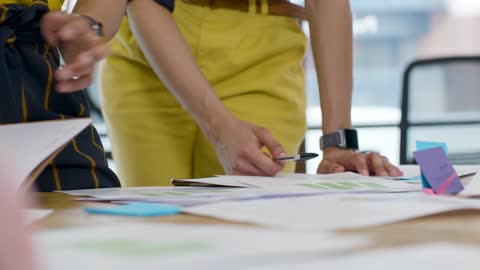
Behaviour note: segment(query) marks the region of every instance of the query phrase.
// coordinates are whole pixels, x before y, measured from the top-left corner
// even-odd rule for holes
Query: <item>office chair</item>
[[[400,164],[414,164],[413,153],[415,149],[415,141],[422,140],[447,142],[449,150],[448,155],[453,164],[480,164],[480,56],[461,56],[419,60],[411,63],[404,72],[403,83],[401,111],[402,116],[400,126],[401,131],[400,150]]]

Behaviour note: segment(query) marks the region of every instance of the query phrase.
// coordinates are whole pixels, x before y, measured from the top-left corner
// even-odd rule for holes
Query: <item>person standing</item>
[[[50,12],[60,10],[62,2],[57,0],[0,0],[0,85],[0,124],[8,124],[76,118],[81,117],[89,117],[89,106],[84,92],[80,90],[90,84],[95,63],[109,54],[108,44],[91,29],[88,18],[56,12]],[[115,174],[109,169],[99,137],[94,127],[90,126],[69,143],[66,147],[42,173],[36,181],[37,191],[46,191],[111,187],[118,187],[120,184]],[[48,43],[42,35],[48,33],[55,33]],[[60,69],[60,51],[67,65]],[[35,139],[34,133],[31,140]]]

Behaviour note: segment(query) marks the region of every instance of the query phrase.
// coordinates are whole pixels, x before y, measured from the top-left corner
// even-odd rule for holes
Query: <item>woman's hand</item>
[[[321,174],[336,173],[347,171],[354,171],[366,176],[370,175],[370,174],[378,176],[390,176],[394,177],[403,175],[403,172],[389,162],[387,158],[376,153],[360,153],[334,147],[325,149],[323,159],[318,168],[317,173]]]
[[[226,174],[241,175],[274,176],[284,168],[284,163],[272,161],[272,158],[278,158],[287,156],[282,146],[273,136],[268,129],[231,117],[228,121],[223,123],[211,140],[216,150],[219,159],[224,169]],[[261,150],[264,146],[270,151],[271,156]]]
[[[43,17],[41,24],[42,33],[47,42],[52,46],[58,47],[60,50],[66,65],[56,71],[55,76],[57,83],[57,92],[68,93],[83,89],[91,84],[94,75],[95,65],[101,60],[109,55],[110,51],[109,47],[105,39],[99,36],[91,27],[88,20],[81,16],[68,14],[60,12],[50,12]]]

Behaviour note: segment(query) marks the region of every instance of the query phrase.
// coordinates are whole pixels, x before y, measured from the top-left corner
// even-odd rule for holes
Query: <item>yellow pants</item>
[[[297,21],[286,17],[263,15],[224,9],[212,9],[176,1],[174,18],[204,75],[226,107],[240,119],[268,128],[290,154],[296,154],[306,130],[305,110],[306,104],[304,80],[303,60],[306,48],[306,39]],[[112,42],[113,55],[103,65],[102,80],[103,110],[109,130],[113,153],[122,183],[126,186],[148,186],[169,185],[171,177],[182,178],[205,177],[224,173],[213,147],[188,113],[184,111],[176,99],[160,81],[145,59],[129,29],[126,18],[119,33]],[[294,172],[294,164],[289,164],[284,172]]]

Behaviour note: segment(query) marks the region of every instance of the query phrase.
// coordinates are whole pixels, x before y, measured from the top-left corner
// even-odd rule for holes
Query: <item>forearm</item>
[[[123,16],[125,13],[127,2],[127,0],[78,0],[73,11],[74,13],[83,15],[87,15],[99,22],[103,24],[103,30],[105,38],[108,40],[112,39],[118,30]]]
[[[331,133],[341,129],[351,127],[351,106],[353,81],[352,68],[352,17],[348,0],[306,0],[307,15],[310,26],[310,32],[313,54],[316,67],[319,85],[322,113],[322,125],[324,133]]]
[[[189,112],[195,119],[206,135],[210,138],[217,136],[214,131],[218,125],[221,125],[223,121],[231,115],[224,106],[215,94],[199,69],[189,48],[176,25],[169,11],[163,7],[150,0],[137,0],[128,5],[128,13],[131,29],[144,54],[157,75],[167,87],[177,98],[185,110]]]

